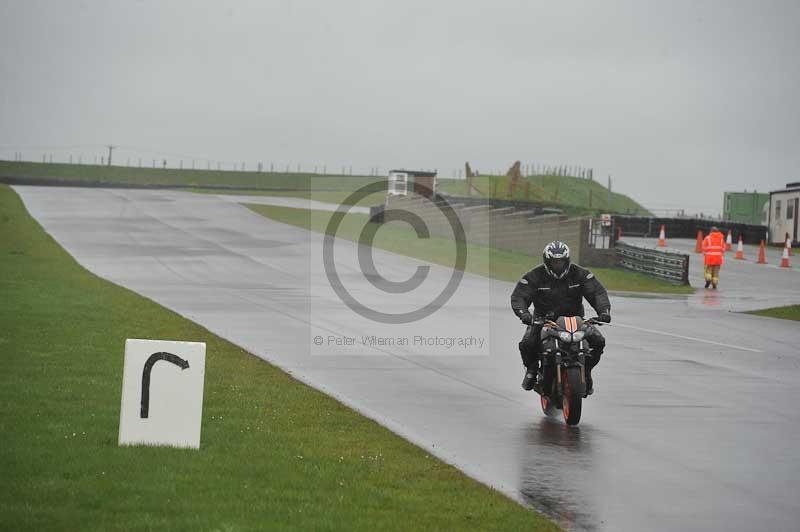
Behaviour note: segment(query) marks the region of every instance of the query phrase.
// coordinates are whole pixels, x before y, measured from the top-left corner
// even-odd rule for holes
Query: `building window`
[[[775,220],[779,220],[781,216],[781,202],[780,200],[776,200],[775,213]]]
[[[397,195],[407,195],[407,174],[390,174],[390,188],[389,186],[390,193]]]
[[[791,201],[787,202],[786,217],[787,220],[795,218],[794,217],[794,206],[793,204]]]

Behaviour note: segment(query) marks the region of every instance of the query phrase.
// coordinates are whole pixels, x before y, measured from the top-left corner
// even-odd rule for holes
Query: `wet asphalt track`
[[[596,373],[598,393],[585,403],[581,425],[573,429],[541,415],[535,395],[520,390],[521,370],[515,344],[523,330],[507,308],[512,284],[466,275],[452,300],[420,326],[426,333],[491,335],[484,351],[467,354],[402,346],[321,351],[310,342],[315,334],[354,335],[387,329],[350,313],[331,290],[314,250],[321,248],[321,236],[264,219],[230,201],[210,195],[183,192],[15,187],[31,213],[79,262],[96,274],[151,298],[344,401],[482,481],[546,513],[571,530],[796,530],[800,512],[800,347],[800,327],[794,323],[729,312],[800,301],[800,272],[740,264],[723,270],[721,290],[684,297],[612,297],[615,326],[604,328],[609,347]],[[427,293],[418,291],[392,298],[371,293],[354,258],[355,245],[337,241],[337,261],[343,282],[356,283],[358,296],[389,311],[414,307]],[[405,279],[421,263],[378,250],[374,254],[377,269],[392,279]],[[438,282],[449,277],[448,269],[433,266],[429,278]],[[697,257],[693,257],[693,279],[697,279]]]

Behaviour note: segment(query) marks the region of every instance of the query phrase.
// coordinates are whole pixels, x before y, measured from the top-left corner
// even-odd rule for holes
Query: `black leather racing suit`
[[[517,318],[529,311],[530,304],[534,306],[533,315],[535,321],[549,315],[553,317],[564,316],[584,316],[585,310],[582,301],[585,298],[598,314],[610,313],[611,305],[605,288],[590,271],[575,264],[571,264],[568,273],[560,279],[556,279],[547,273],[543,265],[538,266],[527,273],[520,279],[511,295],[511,306]],[[541,339],[541,325],[528,326],[525,334],[519,344],[519,348],[523,363],[526,367],[537,367],[542,348]],[[587,369],[591,370],[599,361],[605,345],[605,340],[596,327],[592,327],[585,337],[595,356],[587,360]]]

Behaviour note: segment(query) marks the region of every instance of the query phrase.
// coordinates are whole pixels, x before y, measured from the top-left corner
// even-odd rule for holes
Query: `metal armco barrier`
[[[618,240],[616,244],[617,263],[621,267],[663,279],[676,284],[689,284],[688,278],[689,264],[689,255],[673,251],[668,251],[633,245]]]

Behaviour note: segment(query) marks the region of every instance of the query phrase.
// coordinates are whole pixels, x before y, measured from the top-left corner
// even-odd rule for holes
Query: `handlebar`
[[[556,327],[558,326],[556,322],[550,319],[536,319],[532,321],[531,325],[540,326],[550,328]],[[595,316],[595,317],[584,319],[584,323],[594,325],[602,326],[611,325],[611,324],[601,320],[599,316]]]

